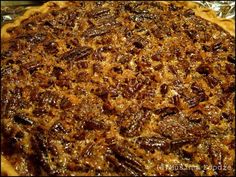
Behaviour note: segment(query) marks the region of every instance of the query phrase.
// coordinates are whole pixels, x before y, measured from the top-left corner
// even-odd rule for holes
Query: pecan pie
[[[1,155],[2,174],[13,175],[74,175],[78,176],[93,175],[103,175],[107,176],[122,175],[169,175],[178,176],[211,175],[233,176],[235,171],[235,71],[235,52],[234,21],[217,18],[211,10],[201,8],[190,2],[80,2],[48,2],[38,8],[29,10],[12,24],[5,25],[1,31]]]

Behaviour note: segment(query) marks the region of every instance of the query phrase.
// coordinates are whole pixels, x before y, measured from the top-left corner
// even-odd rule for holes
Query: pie
[[[159,2],[155,1],[139,2],[78,2],[55,2],[51,1],[38,8],[29,10],[13,23],[5,25],[1,30],[1,156],[2,174],[13,175],[46,175],[85,176],[89,175],[116,176],[168,175],[179,176],[233,176],[235,172],[235,54],[234,20],[218,19],[211,10],[202,8],[191,2]]]

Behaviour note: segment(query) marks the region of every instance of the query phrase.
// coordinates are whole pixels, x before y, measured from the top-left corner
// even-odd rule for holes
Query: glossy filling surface
[[[10,40],[1,40],[1,143],[2,153],[12,164],[20,175],[179,175],[233,175],[235,159],[235,74],[235,38],[215,24],[196,16],[193,10],[178,6],[173,3],[145,2],[72,2],[60,9],[56,4],[51,6],[49,11],[43,14],[38,13],[23,21],[20,26],[8,30],[11,36]]]

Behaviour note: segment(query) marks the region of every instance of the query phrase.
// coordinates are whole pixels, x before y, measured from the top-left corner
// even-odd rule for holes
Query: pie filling
[[[24,21],[18,26],[7,29],[12,38],[1,40],[1,154],[11,163],[19,175],[165,175],[233,175],[235,168],[235,91],[235,38],[218,26],[195,15],[193,10],[179,6],[174,3],[152,2],[68,2],[62,8],[52,1],[48,13],[36,13]]]

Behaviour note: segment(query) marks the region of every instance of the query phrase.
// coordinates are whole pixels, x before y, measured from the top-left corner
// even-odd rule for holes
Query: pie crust
[[[192,9],[196,14],[196,15],[201,17],[213,23],[215,23],[221,27],[232,35],[235,36],[235,21],[232,19],[226,19],[217,17],[215,12],[213,10],[200,6],[200,5],[193,2],[183,1],[178,1],[177,3],[180,5],[182,5]],[[66,2],[59,1],[55,2],[51,1],[42,5],[42,6],[29,9],[25,12],[23,16],[19,17],[12,23],[7,24],[2,27],[1,32],[1,37],[4,38],[9,38],[10,36],[8,32],[7,34],[7,29],[10,29],[8,28],[19,26],[23,20],[27,19],[32,15],[35,13],[39,12],[42,13],[47,13],[48,9],[55,4],[55,3],[61,7],[65,7],[66,6]]]
[[[193,2],[180,1],[176,3],[182,6],[185,6],[193,10],[194,10],[195,14],[200,17],[218,25],[233,36],[235,36],[235,21],[231,19],[227,19],[219,18],[216,16],[215,12],[209,9],[205,8],[204,8]],[[34,15],[34,14],[39,12],[42,13],[47,13],[50,8],[56,4],[60,6],[61,8],[67,6],[67,2],[54,1],[56,2],[50,1],[39,7],[33,8],[30,9],[25,12],[23,16],[17,18],[13,23],[5,24],[1,29],[1,38],[5,40],[10,39],[11,35],[7,32],[9,28],[20,26],[22,21],[29,18]],[[6,174],[9,176],[17,176],[17,173],[7,160],[1,154],[1,174]],[[168,2],[162,2],[165,3],[170,3]]]

